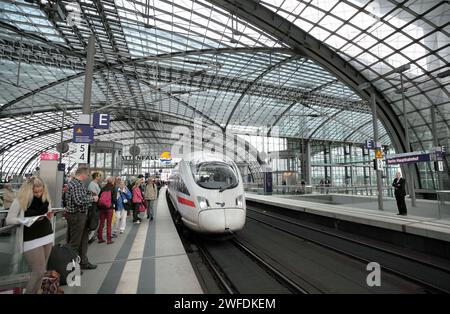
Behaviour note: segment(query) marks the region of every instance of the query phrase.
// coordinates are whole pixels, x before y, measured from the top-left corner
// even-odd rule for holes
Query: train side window
[[[180,177],[180,192],[186,195],[190,195],[189,191],[188,191],[187,187],[182,179]]]

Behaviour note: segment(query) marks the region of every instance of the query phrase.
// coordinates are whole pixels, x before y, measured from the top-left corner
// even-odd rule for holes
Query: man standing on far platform
[[[406,181],[402,176],[400,171],[398,171],[392,185],[393,186],[395,190],[394,192],[397,203],[398,211],[400,212],[396,215],[407,215],[407,209],[405,201],[406,191],[405,189]]]

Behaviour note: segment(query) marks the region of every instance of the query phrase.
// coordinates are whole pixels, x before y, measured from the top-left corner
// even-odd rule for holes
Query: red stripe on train
[[[179,196],[177,196],[177,198],[178,202],[185,205],[190,206],[195,208],[195,203],[193,201],[183,198]]]

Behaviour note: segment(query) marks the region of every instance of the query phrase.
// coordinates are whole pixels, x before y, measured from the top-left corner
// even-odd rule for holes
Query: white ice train
[[[225,156],[197,152],[184,157],[177,165],[169,178],[168,191],[168,196],[176,211],[178,216],[186,227],[199,233],[216,234],[229,234],[240,230],[244,227],[246,216],[246,209],[243,182],[239,169],[233,161]]]

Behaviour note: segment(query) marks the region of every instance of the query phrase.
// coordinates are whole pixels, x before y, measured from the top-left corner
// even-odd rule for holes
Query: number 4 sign
[[[75,155],[74,153],[74,158],[76,163],[83,163],[87,164],[89,161],[89,144],[79,143],[80,144],[75,144],[77,145],[77,149]]]

